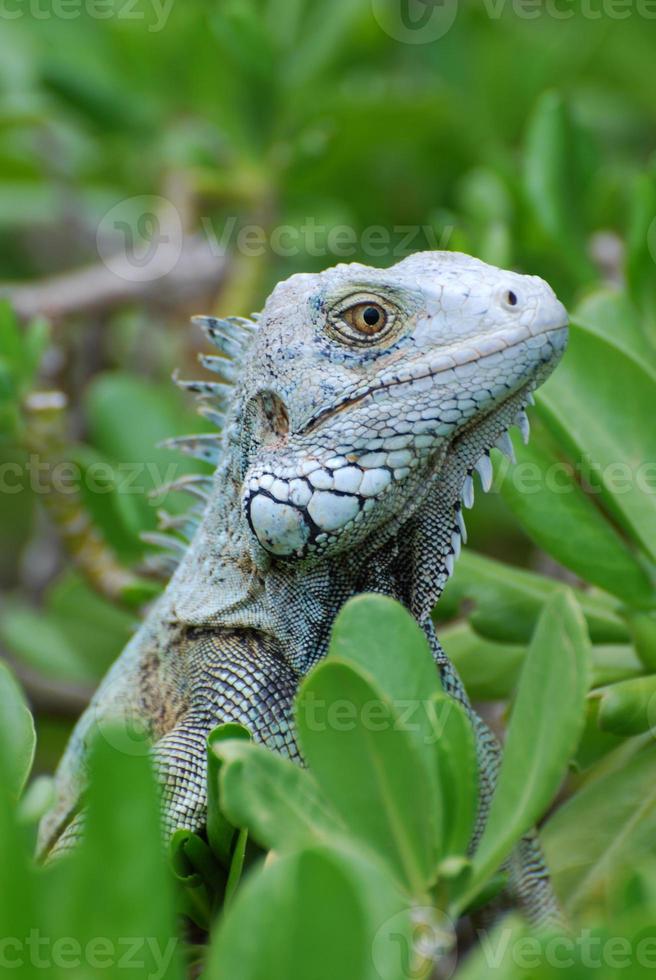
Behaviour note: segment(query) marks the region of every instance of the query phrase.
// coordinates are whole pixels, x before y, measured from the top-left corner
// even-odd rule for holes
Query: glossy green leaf
[[[425,635],[409,612],[398,602],[387,597],[374,594],[363,594],[350,599],[341,610],[334,623],[329,650],[329,658],[336,658],[360,668],[373,677],[377,685],[391,700],[404,728],[410,732],[419,750],[425,755],[427,765],[432,771],[434,736],[432,719],[427,708],[432,699],[437,698],[442,691],[438,671]]]
[[[351,833],[376,849],[410,890],[421,896],[431,879],[439,856],[441,814],[439,810],[439,800],[425,755],[402,723],[390,700],[366,673],[353,665],[331,659],[318,665],[302,684],[296,704],[297,728],[302,752],[320,788],[338,812]]]
[[[35,751],[36,739],[33,717],[27,705],[21,688],[6,664],[0,661],[0,738],[8,769],[6,776],[10,793],[16,799],[21,793],[30,774]]]
[[[251,736],[245,727],[236,723],[227,723],[218,726],[208,735],[207,743],[208,775],[207,773],[208,794],[207,834],[210,845],[221,864],[225,867],[229,867],[232,848],[234,841],[236,828],[242,825],[238,823],[231,823],[225,815],[220,783],[223,754],[221,750],[224,742],[228,740],[248,740]]]
[[[448,855],[463,855],[467,853],[473,832],[478,803],[478,762],[473,729],[470,720],[462,706],[446,694],[432,695],[429,712],[433,725],[434,754],[440,789],[441,807],[443,814],[443,836],[442,851]]]
[[[502,700],[511,697],[516,688],[526,654],[526,647],[514,644],[501,644],[484,639],[475,632],[467,622],[460,622],[440,630],[440,640],[463,682],[471,700]],[[643,674],[644,668],[634,647],[628,644],[595,644],[592,648],[592,664],[591,687],[599,687]]]
[[[514,845],[536,822],[553,797],[563,777],[583,726],[585,698],[588,688],[590,665],[589,641],[584,619],[572,595],[562,590],[547,603],[528,651],[511,717],[497,784],[485,829],[474,857],[474,879],[469,893],[499,867]]]
[[[600,703],[598,717],[599,727],[604,731],[626,736],[636,735],[644,732],[656,730],[656,674],[644,677],[638,677],[623,681],[606,688],[599,692]]]
[[[396,699],[420,700],[438,694],[441,690],[439,675],[424,633],[410,613],[398,602],[382,595],[362,594],[351,599],[342,607],[333,625],[329,655],[361,667],[368,671],[389,696]]]
[[[577,328],[599,335],[608,343],[629,355],[647,361],[652,357],[652,349],[641,326],[639,313],[626,291],[602,286],[588,295],[577,305],[571,317],[571,321]]]
[[[240,828],[237,833],[231,856],[227,882],[225,890],[225,903],[226,907],[231,903],[235,895],[243,874],[245,866],[247,845],[248,843],[248,832],[247,828]]]
[[[574,796],[560,807],[543,828],[542,838],[547,860],[556,889],[571,911],[580,913],[587,909],[602,910],[606,895],[612,894],[617,879],[628,868],[640,863],[644,854],[652,853],[656,830],[656,748],[649,746],[619,767],[583,785]]]
[[[502,643],[524,644],[529,642],[545,602],[562,587],[559,581],[496,561],[467,549],[463,553],[436,609],[437,619],[447,611],[452,616],[464,600],[471,600],[475,607],[468,617],[471,624],[483,637]],[[618,614],[620,604],[603,594],[573,590],[586,618],[591,639],[599,643],[629,643],[630,636],[626,625]]]
[[[583,474],[603,505],[653,560],[656,556],[656,444],[656,431],[650,423],[650,409],[656,393],[656,372],[651,372],[645,362],[639,362],[598,336],[572,327],[569,348],[561,364],[539,393],[540,415],[555,435],[583,467]],[[621,407],[617,393],[621,391]]]
[[[205,975],[210,980],[288,980],[293,977],[321,980],[396,980],[401,976],[399,958],[412,949],[410,921],[406,904],[391,878],[379,867],[359,856],[326,848],[312,848],[278,859],[263,870],[252,873],[222,922],[213,942]],[[412,975],[419,978],[427,976],[425,969]]]
[[[519,677],[527,648],[518,644],[507,644],[497,643],[483,638],[466,622],[462,622],[440,630],[440,641],[464,684],[470,698],[474,700],[499,700],[509,697],[515,688]]]
[[[632,610],[627,612],[626,616],[636,652],[645,668],[650,671],[656,671],[656,611],[641,612]]]
[[[536,544],[581,578],[627,601],[649,603],[653,594],[653,586],[644,569],[623,540],[593,502],[592,498],[584,493],[569,462],[558,459],[535,437],[527,447],[514,438],[517,465],[507,472],[502,484],[503,496],[524,529]]]
[[[265,847],[280,852],[326,841],[344,832],[344,826],[339,817],[320,792],[311,773],[292,762],[259,745],[233,741],[228,741],[212,747],[221,760],[221,798],[224,811],[234,825],[247,827],[257,841]]]
[[[172,869],[176,879],[180,884],[180,893],[177,899],[182,913],[190,918],[198,928],[208,930],[211,922],[211,900],[206,881],[201,871],[187,853],[187,848],[194,835],[190,831],[179,830],[174,833],[169,844],[169,857]]]

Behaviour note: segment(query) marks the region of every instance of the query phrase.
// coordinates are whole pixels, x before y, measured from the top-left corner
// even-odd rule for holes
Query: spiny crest
[[[198,412],[213,423],[220,432],[177,437],[159,443],[161,448],[173,449],[217,467],[220,458],[222,446],[220,431],[224,426],[226,408],[234,394],[234,387],[241,373],[244,357],[256,333],[259,314],[254,314],[252,319],[234,316],[222,319],[209,316],[193,316],[192,322],[199,325],[209,340],[219,352],[220,356],[199,354],[199,362],[208,370],[220,377],[220,381],[181,380],[174,371],[173,379],[177,386],[196,395],[200,403]],[[210,476],[190,474],[153,490],[151,496],[158,497],[177,491],[190,493],[201,501],[181,516],[173,516],[164,510],[158,513],[160,531],[141,534],[143,540],[167,553],[148,558],[149,570],[168,577],[178,564],[199,523],[211,488],[212,480]]]

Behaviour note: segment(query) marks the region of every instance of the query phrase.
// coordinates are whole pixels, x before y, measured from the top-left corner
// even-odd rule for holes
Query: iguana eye
[[[342,316],[355,330],[367,336],[373,336],[381,332],[385,327],[388,319],[386,310],[377,303],[361,302],[343,311]]]
[[[394,328],[398,318],[398,309],[394,304],[379,301],[377,297],[361,293],[360,295],[352,295],[333,307],[328,314],[328,331],[342,341],[356,347],[378,346],[395,333]]]

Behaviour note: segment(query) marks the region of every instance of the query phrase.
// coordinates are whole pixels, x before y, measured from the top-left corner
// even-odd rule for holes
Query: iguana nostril
[[[507,294],[507,300],[508,304],[512,306],[516,306],[518,302],[517,295],[510,289]]]

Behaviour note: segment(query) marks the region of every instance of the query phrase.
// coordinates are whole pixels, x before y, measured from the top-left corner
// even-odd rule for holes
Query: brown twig
[[[42,314],[56,321],[76,315],[98,311],[105,311],[130,303],[158,306],[184,306],[191,301],[213,296],[221,285],[225,276],[227,263],[224,256],[218,255],[204,236],[185,236],[183,241],[158,246],[148,263],[136,271],[133,259],[126,253],[117,253],[104,262],[28,284],[0,284],[0,298],[8,298],[18,316],[26,319]]]

